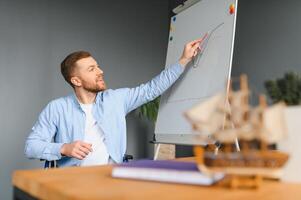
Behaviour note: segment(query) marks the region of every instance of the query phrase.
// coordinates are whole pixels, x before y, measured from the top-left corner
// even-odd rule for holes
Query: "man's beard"
[[[84,86],[84,89],[89,92],[93,93],[97,93],[105,90],[106,89],[106,85],[104,81],[103,83],[103,87],[101,87],[97,84],[93,85],[95,86],[89,85]]]

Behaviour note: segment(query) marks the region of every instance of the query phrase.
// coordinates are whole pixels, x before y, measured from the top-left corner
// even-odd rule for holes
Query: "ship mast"
[[[243,121],[244,123],[248,123],[250,117],[249,110],[249,93],[248,78],[246,74],[242,74],[240,77],[240,91],[241,91],[243,95],[241,101],[241,109],[243,113]],[[243,152],[245,152],[249,151],[249,145],[248,141],[244,140],[241,141],[242,147]]]
[[[263,112],[266,107],[267,109],[267,103],[266,96],[264,94],[260,94],[259,97],[259,102],[260,112],[259,116],[260,126],[263,127]],[[260,139],[259,141],[260,143],[260,148],[263,152],[264,151],[268,150],[268,145],[265,141]],[[263,133],[258,133],[261,134]],[[261,128],[260,130],[262,130]]]

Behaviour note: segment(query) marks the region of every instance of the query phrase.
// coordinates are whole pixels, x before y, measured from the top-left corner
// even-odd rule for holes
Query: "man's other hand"
[[[80,160],[84,159],[89,153],[93,151],[92,148],[92,144],[87,143],[80,141],[75,141],[75,142],[63,144],[60,150],[61,154],[65,156],[76,158]]]

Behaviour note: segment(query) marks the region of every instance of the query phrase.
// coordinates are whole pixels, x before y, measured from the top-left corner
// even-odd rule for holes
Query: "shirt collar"
[[[72,100],[75,104],[77,106],[81,109],[80,103],[77,98],[76,94],[73,92],[73,94],[71,96]],[[103,101],[103,91],[99,92],[98,92],[96,96],[95,103],[100,102],[98,101]]]

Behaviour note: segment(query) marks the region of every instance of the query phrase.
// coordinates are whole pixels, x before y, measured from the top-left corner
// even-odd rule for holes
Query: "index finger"
[[[86,148],[91,152],[93,151],[92,148],[92,144],[87,143],[83,142],[82,141],[81,146],[82,146]]]
[[[204,40],[205,40],[208,35],[208,33],[207,33],[201,38],[197,39],[190,42],[191,45],[195,45],[196,43],[200,43]]]

